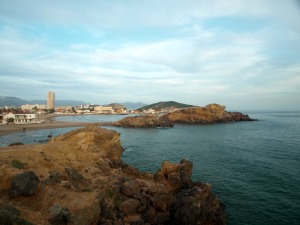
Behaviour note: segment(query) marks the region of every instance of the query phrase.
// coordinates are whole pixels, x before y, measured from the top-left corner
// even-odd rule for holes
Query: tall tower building
[[[47,105],[47,109],[51,109],[53,108],[54,110],[55,106],[55,93],[50,91],[48,92]]]

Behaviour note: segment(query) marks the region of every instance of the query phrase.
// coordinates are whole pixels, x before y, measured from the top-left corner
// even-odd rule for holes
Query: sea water
[[[125,151],[123,155],[123,160],[143,171],[154,172],[161,167],[161,163],[165,160],[178,162],[183,158],[193,161],[193,180],[211,183],[215,192],[226,206],[227,224],[232,225],[261,225],[272,224],[277,225],[294,224],[300,224],[300,112],[271,112],[257,113],[253,112],[250,116],[260,121],[207,125],[177,125],[173,128],[147,129],[117,128],[113,127],[108,128],[116,130],[121,133],[121,141]],[[61,128],[52,130],[36,131],[30,131],[8,135],[0,137],[0,145],[6,145],[17,140],[32,144],[32,137],[44,132],[43,136],[50,132],[54,135],[64,133],[75,128]],[[86,117],[76,117],[81,119],[86,122]]]

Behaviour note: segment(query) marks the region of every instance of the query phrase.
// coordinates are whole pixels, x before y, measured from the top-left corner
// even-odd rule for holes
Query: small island
[[[113,124],[114,125],[120,127],[144,128],[163,127],[172,127],[176,124],[197,124],[199,125],[204,124],[227,123],[231,122],[248,121],[255,121],[247,115],[245,115],[239,112],[231,112],[225,111],[226,107],[221,105],[215,104],[209,104],[208,106],[202,107],[188,106],[188,108],[177,109],[159,116],[159,114],[154,115],[127,117]],[[164,104],[159,103],[161,104],[153,105],[153,107],[161,111],[163,109],[158,107]],[[164,109],[166,111],[168,110]]]

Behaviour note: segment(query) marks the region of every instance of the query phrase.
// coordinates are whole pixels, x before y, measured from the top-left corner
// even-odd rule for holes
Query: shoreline
[[[36,130],[51,129],[69,127],[84,127],[92,125],[103,126],[107,126],[112,125],[112,122],[100,122],[96,123],[90,122],[68,122],[53,120],[51,119],[55,117],[66,116],[72,116],[72,114],[68,115],[56,115],[50,114],[52,115],[44,115],[40,117],[40,120],[44,120],[45,122],[44,123],[36,124],[16,124],[0,125],[0,137],[3,136],[10,134],[25,131],[23,130],[25,127],[26,131],[31,130]]]

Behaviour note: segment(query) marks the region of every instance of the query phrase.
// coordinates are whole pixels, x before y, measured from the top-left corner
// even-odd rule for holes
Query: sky
[[[145,0],[87,0],[83,1],[69,0],[0,0],[0,96],[13,96],[28,100],[47,99],[47,91],[54,91],[58,100],[79,100],[95,104],[106,104],[114,102],[142,102],[150,104],[161,101],[177,101],[183,103],[204,106],[211,103],[226,104],[227,109],[256,110],[300,110],[300,1],[294,0]]]

